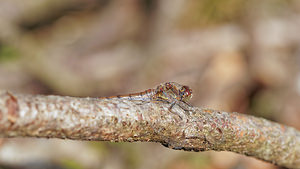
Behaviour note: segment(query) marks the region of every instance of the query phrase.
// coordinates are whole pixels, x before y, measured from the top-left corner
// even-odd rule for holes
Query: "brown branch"
[[[82,98],[55,96],[49,96],[17,95],[6,92],[0,92],[0,136],[5,137],[38,137],[70,139],[77,140],[90,140],[107,141],[130,142],[136,141],[151,142],[159,142],[170,148],[191,151],[205,151],[209,150],[224,151],[230,151],[255,157],[282,166],[294,168],[300,168],[300,133],[293,128],[289,127],[263,119],[241,114],[224,112],[207,109],[195,108],[189,112],[191,115],[184,115],[186,113],[180,107],[176,105],[172,108],[172,113],[169,109],[170,105],[163,102],[153,102],[133,101],[115,98],[111,100],[95,98]],[[177,113],[182,114],[183,119],[178,116]]]

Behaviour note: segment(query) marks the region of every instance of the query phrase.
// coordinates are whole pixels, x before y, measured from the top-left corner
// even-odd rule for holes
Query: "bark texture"
[[[164,102],[154,101],[149,102],[116,98],[110,99],[88,98],[80,98],[60,96],[22,95],[14,94],[3,91],[0,94],[0,137],[38,137],[55,138],[79,140],[89,140],[123,142],[132,142],[136,141],[151,142],[159,142],[167,147],[180,150],[193,151],[206,151],[210,150],[221,151],[230,151],[254,157],[282,166],[292,168],[300,168],[300,133],[293,128],[269,121],[264,119],[237,113],[230,113],[208,109],[194,107],[188,112],[189,114],[176,105],[170,110],[170,104]]]

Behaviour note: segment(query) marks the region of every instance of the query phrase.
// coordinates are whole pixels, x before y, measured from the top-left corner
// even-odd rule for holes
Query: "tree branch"
[[[255,157],[282,166],[294,168],[300,168],[300,132],[292,128],[263,119],[236,113],[230,113],[208,109],[204,109],[195,107],[190,110],[190,115],[186,115],[183,109],[176,105],[170,110],[170,104],[157,101],[144,101],[130,100],[115,98],[110,99],[65,97],[61,96],[22,95],[14,94],[2,91],[0,94],[0,137],[39,137],[69,139],[126,142],[140,141],[147,142],[159,142],[170,148],[191,151],[205,151],[209,150],[224,151],[230,151]],[[181,117],[176,114],[184,114]]]

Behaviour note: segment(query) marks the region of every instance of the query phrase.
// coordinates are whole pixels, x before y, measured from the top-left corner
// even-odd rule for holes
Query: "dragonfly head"
[[[179,95],[181,96],[181,100],[185,102],[188,102],[192,97],[192,89],[191,89],[187,86],[182,86],[179,90]]]

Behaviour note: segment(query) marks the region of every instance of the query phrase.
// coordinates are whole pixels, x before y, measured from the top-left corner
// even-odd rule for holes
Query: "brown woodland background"
[[[190,86],[195,93],[191,104],[230,112],[235,111],[262,117],[300,129],[300,0],[267,0],[263,1],[217,0],[166,0],[162,1],[156,0],[110,0],[0,0],[0,89],[29,94],[50,94],[74,96],[107,96],[141,91],[153,87],[162,82],[173,81]],[[6,169],[37,168],[79,169],[83,168],[94,169],[98,168],[109,169],[149,169],[153,168],[164,169],[240,169],[261,168],[274,169],[278,167],[255,159],[227,152],[215,152],[195,153],[171,150],[154,143],[128,143],[84,142],[64,140],[20,138],[16,139],[0,139],[0,168]]]

